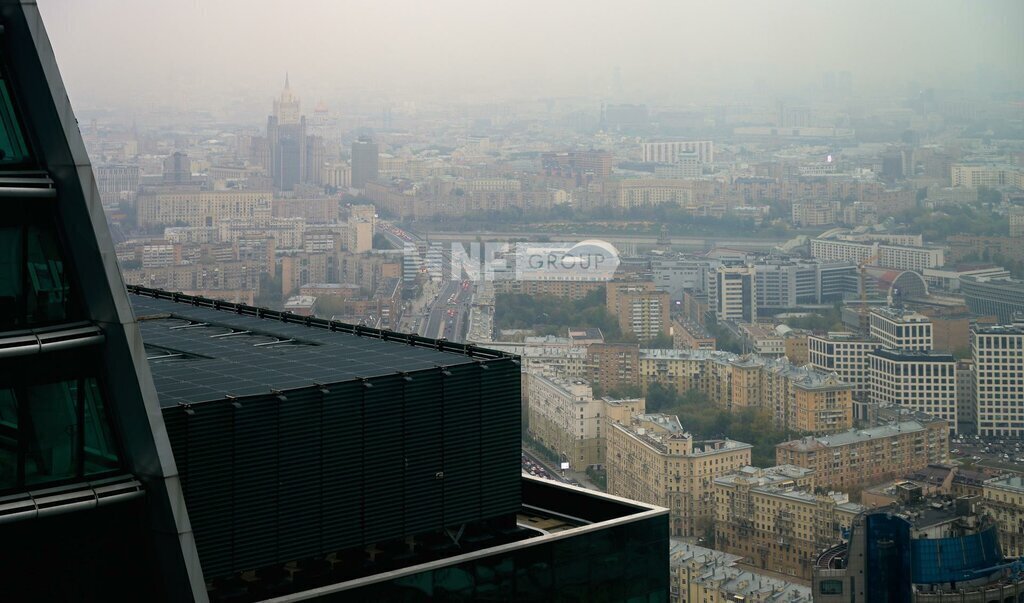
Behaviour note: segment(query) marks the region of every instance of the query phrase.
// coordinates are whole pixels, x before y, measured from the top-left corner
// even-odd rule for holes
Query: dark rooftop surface
[[[353,335],[351,326],[338,323],[339,331],[328,330],[329,321],[314,321],[308,327],[301,317],[288,316],[286,323],[276,311],[264,318],[240,313],[236,309],[255,310],[251,307],[220,304],[224,310],[192,304],[193,298],[185,297],[179,302],[134,294],[129,297],[139,324],[161,405],[166,406],[223,399],[228,395],[239,397],[371,377],[470,363],[480,359],[500,357],[498,353],[479,350],[471,357],[461,345],[442,343],[443,352],[431,340],[414,336],[406,340],[383,341],[378,330],[366,329],[366,335]],[[396,338],[407,337],[391,333]]]

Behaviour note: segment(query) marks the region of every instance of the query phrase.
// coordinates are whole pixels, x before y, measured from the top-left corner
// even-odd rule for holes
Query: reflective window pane
[[[28,151],[19,125],[16,118],[6,81],[0,78],[0,167],[7,165],[16,165],[24,162],[28,157]]]
[[[84,468],[86,476],[109,471],[119,467],[119,463],[117,451],[105,405],[98,383],[95,379],[89,379],[85,381],[84,399]]]
[[[10,323],[14,323],[20,311],[22,292],[21,268],[23,264],[22,255],[22,226],[0,226],[0,326]]]
[[[121,466],[117,443],[99,379],[90,377],[70,379],[40,384],[0,383],[0,493],[33,489],[46,484],[78,480],[118,470]]]
[[[30,323],[37,324],[50,323],[66,319],[69,289],[65,276],[61,254],[53,231],[32,227],[27,232],[27,248],[26,267],[29,291],[26,310],[27,318]]]
[[[64,256],[50,218],[39,209],[14,208],[0,215],[0,330],[53,324],[76,319],[79,315],[73,305],[74,300],[65,269]]]
[[[31,485],[75,477],[78,473],[79,451],[77,409],[78,385],[76,381],[65,381],[26,388],[26,403],[25,447],[25,485]]]
[[[17,469],[18,457],[18,412],[17,403],[13,391],[9,389],[0,389],[0,491],[12,488],[17,485],[18,473]]]

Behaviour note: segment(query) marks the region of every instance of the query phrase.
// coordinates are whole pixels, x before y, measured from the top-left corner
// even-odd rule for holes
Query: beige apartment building
[[[629,422],[616,422],[608,425],[606,464],[609,493],[670,508],[670,533],[675,536],[701,535],[708,529],[713,513],[712,483],[715,478],[749,465],[752,445],[732,440],[694,441],[691,435],[684,431],[676,415],[644,414],[633,417]]]
[[[878,484],[925,467],[929,464],[948,461],[949,449],[949,423],[941,419],[922,419],[906,421],[864,430],[852,430],[827,436],[807,437],[778,444],[776,448],[776,463],[791,464],[816,471],[818,486],[846,490]]]
[[[255,219],[258,211],[262,211],[269,216],[272,208],[272,194],[268,191],[183,191],[181,192],[164,192],[144,193],[139,196],[137,202],[137,218],[139,226],[150,227],[161,225],[169,226],[182,224],[193,227],[214,226],[225,220],[241,220],[250,222]]]
[[[788,331],[783,335],[784,343],[785,357],[792,363],[799,366],[808,364],[809,360],[809,350],[808,333],[801,331]]]
[[[693,180],[681,179],[639,178],[608,181],[604,182],[604,192],[606,200],[610,205],[625,209],[640,207],[656,206],[664,203],[673,202],[684,207],[692,204],[694,196]]]
[[[638,357],[638,377],[641,390],[645,395],[650,385],[655,382],[681,393],[693,389],[705,392],[708,388],[705,382],[708,378],[708,365],[714,357],[732,357],[731,353],[701,350],[683,349],[640,349]]]
[[[334,254],[320,253],[292,252],[280,258],[282,290],[282,296],[290,296],[305,284],[332,282],[331,276],[335,273],[337,260]]]
[[[740,601],[748,603],[812,603],[811,588],[746,570],[737,564],[743,560],[740,556],[691,544],[678,540],[672,540],[669,553],[671,598],[672,603],[730,603]]]
[[[983,501],[988,513],[994,518],[997,523],[999,532],[999,540],[1004,556],[1012,558],[1024,556],[1024,477],[1017,475],[1008,475],[987,480],[983,484]]]
[[[669,330],[669,293],[662,291],[630,291],[619,293],[616,315],[621,331],[625,334],[632,333],[641,341],[648,341]]]
[[[672,388],[681,393],[693,389],[703,392],[718,406],[733,411],[749,408],[760,408],[770,415],[776,425],[804,433],[817,434],[835,433],[852,427],[853,416],[853,387],[836,376],[807,366],[795,366],[786,359],[769,360],[756,356],[737,356],[731,353],[699,350],[672,350],[640,349],[638,356],[638,381],[643,393],[653,382]]]
[[[576,345],[567,338],[549,336],[545,337],[527,337],[523,343],[495,342],[488,342],[486,347],[520,356],[523,372],[559,377],[569,380],[587,380],[591,378],[586,346]]]
[[[604,407],[603,401],[594,398],[590,384],[583,380],[567,381],[531,373],[526,376],[527,414],[527,428],[530,435],[567,462],[572,470],[582,470],[589,466],[604,463],[604,438],[602,432],[602,414]]]
[[[124,270],[123,275],[126,284],[137,285],[179,292],[252,291],[252,296],[259,295],[261,270],[258,263],[241,261],[215,261],[207,264],[188,264]],[[251,296],[247,293],[241,296],[248,299]],[[232,297],[238,297],[233,293]]]
[[[815,494],[813,490],[814,472],[809,469],[791,466],[780,466],[764,469],[749,467],[739,472],[717,478],[714,482],[715,524],[715,545],[718,549],[746,557],[755,567],[810,581],[812,564],[822,549],[838,544],[842,538],[842,529],[850,527],[853,517],[863,510],[862,506],[849,501],[848,495],[840,493]]]
[[[545,295],[574,300],[581,300],[594,291],[604,290],[605,282],[596,280],[539,280],[509,279],[493,281],[496,293],[508,293],[535,296]]]
[[[985,186],[999,188],[1011,186],[1018,188],[1024,188],[1024,172],[1018,166],[985,164],[955,164],[951,166],[951,186],[976,187]]]

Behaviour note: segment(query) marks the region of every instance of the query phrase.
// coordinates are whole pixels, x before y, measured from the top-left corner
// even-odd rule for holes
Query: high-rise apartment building
[[[630,291],[620,293],[619,297],[616,317],[623,333],[632,333],[641,341],[649,341],[661,334],[669,333],[669,296],[667,292],[659,291]]]
[[[352,143],[351,152],[351,183],[353,188],[364,189],[367,183],[377,180],[379,169],[379,146],[368,137],[362,136]]]
[[[606,465],[609,493],[670,508],[671,534],[677,536],[702,535],[714,512],[712,485],[714,478],[749,465],[752,445],[731,440],[694,441],[691,435],[684,431],[677,416],[660,414],[635,415],[629,422],[614,422],[608,425]]]
[[[241,190],[243,191],[182,191],[144,192],[139,195],[137,202],[137,219],[139,226],[146,227],[179,225],[183,224],[194,227],[216,227],[227,221],[236,220],[251,226],[259,215],[265,216],[268,222],[272,211],[272,194],[268,191]]]
[[[1019,239],[1024,238],[1024,208],[1018,206],[1010,210],[1008,215],[1009,229],[1009,237]]]
[[[722,321],[732,320],[739,322],[757,322],[757,282],[755,269],[748,267],[720,267],[715,274],[716,284],[716,305],[715,309],[718,319]]]
[[[896,406],[925,413],[949,421],[951,431],[957,431],[957,374],[955,358],[949,354],[923,351],[878,349],[868,353],[870,402],[878,406]]]
[[[134,203],[138,191],[140,178],[140,168],[136,165],[107,165],[95,167],[98,188],[104,205],[108,206],[115,205],[125,202]]]
[[[870,337],[879,342],[881,347],[893,349],[928,351],[933,349],[933,326],[931,321],[927,316],[911,311],[888,307],[872,308],[869,319]]]
[[[348,251],[355,253],[364,253],[372,250],[376,223],[376,211],[373,205],[357,205],[352,207],[346,230],[346,247]]]
[[[1000,437],[1019,438],[1024,437],[1024,322],[1010,325],[973,329],[971,334],[974,377],[974,394],[976,403],[977,433],[984,437]]]

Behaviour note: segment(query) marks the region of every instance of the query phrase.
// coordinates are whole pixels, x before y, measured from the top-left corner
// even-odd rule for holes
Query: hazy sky
[[[819,81],[821,72],[849,70],[859,90],[889,85],[900,95],[909,80],[942,87],[970,88],[982,73],[1007,80],[1019,90],[1024,72],[1024,0],[899,0],[761,1],[441,0],[38,0],[72,101],[83,109],[112,102],[122,106],[163,101],[191,105],[252,97],[269,98],[279,91],[286,70],[305,102],[376,93],[399,100],[420,94],[461,99],[488,93],[503,97],[585,95],[605,95],[613,90],[613,69],[619,67],[625,100],[651,101],[661,95],[692,99],[713,91],[749,89],[757,79],[775,91]]]

